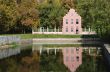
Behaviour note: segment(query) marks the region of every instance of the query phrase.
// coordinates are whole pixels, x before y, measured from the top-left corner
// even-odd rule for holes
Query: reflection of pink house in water
[[[82,64],[82,48],[78,48],[68,47],[70,48],[65,48],[61,51],[63,51],[63,59],[65,66],[69,68],[71,72],[75,72],[78,67]]]
[[[76,13],[74,9],[70,9],[68,13],[63,17],[63,24],[62,33],[65,34],[81,34],[82,33],[81,20],[81,16],[77,14],[77,11]]]

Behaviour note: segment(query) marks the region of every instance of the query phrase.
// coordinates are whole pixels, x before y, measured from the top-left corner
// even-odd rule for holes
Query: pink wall
[[[63,50],[63,61],[65,65],[65,66],[69,68],[71,72],[75,72],[78,67],[82,64],[82,48],[79,48],[75,47],[77,48],[70,47],[66,48],[63,48],[62,52]],[[79,60],[77,60],[77,57],[79,57]]]
[[[75,33],[81,34],[82,32],[81,22],[81,18],[80,15],[77,14],[77,11],[76,13],[74,9],[70,9],[68,13],[63,17],[63,25],[62,30],[63,34],[77,34]],[[77,18],[79,23],[77,24],[76,25],[76,20]],[[68,30],[68,32],[66,32],[66,27]],[[72,21],[73,18],[73,24],[71,23]],[[78,32],[75,31],[78,29]],[[71,31],[73,28],[73,32]],[[68,22],[68,24],[65,23]],[[69,21],[66,21],[67,20]]]

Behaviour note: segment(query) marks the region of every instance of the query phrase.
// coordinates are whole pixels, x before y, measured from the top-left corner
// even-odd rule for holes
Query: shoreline
[[[101,42],[99,38],[34,38],[32,39],[33,43],[34,44],[100,44]]]

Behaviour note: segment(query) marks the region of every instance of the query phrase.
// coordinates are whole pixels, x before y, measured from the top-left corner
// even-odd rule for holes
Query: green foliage
[[[26,29],[36,27],[39,25],[39,20],[40,22],[37,8],[37,1],[35,0],[23,0],[18,2],[20,3],[18,3],[14,0],[0,0],[0,28],[1,26],[0,31],[0,33],[5,33],[11,30],[11,32],[13,32],[12,30],[21,30],[19,29],[24,30],[20,32],[24,32],[25,30]]]
[[[22,24],[26,26],[33,27],[37,25],[39,21],[38,16],[38,12],[36,8],[37,6],[37,1],[33,0],[22,0],[21,3],[18,4],[18,11],[20,15],[20,17],[19,17],[21,21]]]
[[[26,33],[28,31],[32,32],[32,29],[39,27],[49,28],[52,29],[56,27],[57,28],[62,28],[62,21],[63,17],[67,12],[70,8],[74,8],[78,13],[79,14],[81,15],[82,19],[82,27],[85,28],[91,27],[92,29],[96,30],[97,33],[103,40],[110,41],[110,37],[109,39],[110,34],[109,30],[110,30],[110,11],[110,1],[108,0],[40,0],[38,3],[37,0],[16,0],[18,1],[12,0],[0,0],[0,33],[4,33],[8,32],[13,33]]]
[[[83,52],[83,54],[82,58],[83,56],[82,61],[83,61],[81,65],[76,69],[76,72],[107,72],[107,70],[105,66],[103,57],[101,56],[93,56],[89,55],[85,52]]]
[[[68,72],[69,71],[67,67],[66,69],[66,67],[63,63],[63,58],[61,57],[63,57],[62,53],[58,52],[57,53],[55,56],[54,51],[51,51],[51,54],[48,54],[45,50],[45,52],[41,54],[40,61],[40,70],[41,72],[46,71],[47,72],[51,71],[56,72],[62,71],[63,72]]]
[[[56,27],[56,28],[60,27],[61,29],[62,25],[62,17],[63,17],[65,13],[65,8],[61,5],[63,5],[61,0],[45,0],[44,2],[39,5],[40,17],[40,26],[42,26],[46,28],[47,27],[52,28]]]
[[[81,15],[82,19],[82,23],[83,27],[90,27],[96,30],[96,31],[101,38],[104,38],[104,40],[109,41],[110,41],[110,37],[109,39],[110,33],[109,31],[110,27],[110,23],[109,25],[110,21],[110,13],[109,15],[110,11],[109,7],[110,9],[110,4],[109,0],[76,0],[76,4],[75,5],[77,6],[75,6],[80,15]]]
[[[2,0],[4,1],[0,0],[0,33],[3,33],[9,30],[10,30],[10,27],[11,29],[14,25],[16,21],[16,17],[18,14],[16,10],[16,4],[15,6],[14,1],[12,0],[13,2],[12,4],[12,2],[8,3],[9,2]]]
[[[14,55],[10,57],[3,59],[0,60],[0,68],[1,72],[37,72],[48,71],[52,71],[56,72],[60,71],[67,72],[68,69],[67,69],[63,63],[63,58],[62,58],[63,56],[61,52],[59,52],[55,55],[53,51],[49,56],[47,53],[42,53],[40,56],[38,51],[32,51],[34,52],[30,51],[33,50],[28,48],[26,50],[22,50],[20,54],[16,55]],[[32,46],[31,47],[32,49]]]

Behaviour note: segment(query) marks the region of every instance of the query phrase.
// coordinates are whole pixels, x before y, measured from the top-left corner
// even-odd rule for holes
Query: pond
[[[97,46],[89,46],[67,45],[69,44],[63,45],[48,45],[41,45],[33,44],[33,45],[22,47],[11,48],[1,49],[0,52],[0,72],[107,72],[107,71],[104,59],[102,55],[102,51],[101,47]]]

